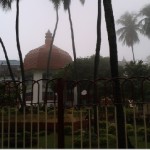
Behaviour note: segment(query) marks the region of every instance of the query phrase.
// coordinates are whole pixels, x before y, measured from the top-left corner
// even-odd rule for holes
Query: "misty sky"
[[[20,0],[20,41],[22,53],[24,58],[27,53],[31,50],[36,48],[44,44],[45,40],[45,34],[48,29],[53,32],[55,24],[56,18],[55,14],[55,10],[52,4],[49,0]],[[83,7],[78,0],[72,0],[71,7],[71,11],[75,36],[76,49],[77,57],[86,57],[95,54],[96,40],[96,32],[97,10],[97,0],[86,0],[86,1]],[[0,26],[0,35],[3,40],[9,55],[9,59],[19,59],[16,46],[15,27],[16,4],[14,1],[11,11],[4,12],[1,8],[0,11],[0,17],[1,21]],[[64,11],[64,10],[61,4],[59,11],[59,23],[54,44],[60,48],[66,51],[73,57],[72,49],[71,40],[70,28],[68,18],[68,13]],[[112,0],[113,9],[114,13],[115,20],[117,20],[121,15],[127,11],[132,12],[137,12],[145,5],[150,3],[150,0]],[[140,59],[145,60],[148,55],[150,55],[150,40],[140,34],[140,43],[135,45],[134,49],[136,61]],[[102,37],[101,52],[100,52],[102,56],[109,56],[109,49],[106,30],[105,25],[104,14],[102,11]],[[123,57],[127,60],[132,60],[131,48],[122,45],[122,43],[117,41],[118,49],[118,56],[121,61]],[[0,47],[0,59],[5,59],[1,46]],[[119,29],[118,25],[116,25],[116,29]]]

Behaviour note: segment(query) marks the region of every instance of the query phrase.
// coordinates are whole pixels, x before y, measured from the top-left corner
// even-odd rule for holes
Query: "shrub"
[[[106,121],[100,121],[99,124],[99,128],[102,128],[100,129],[105,128],[106,128]]]
[[[64,132],[66,135],[70,135],[72,132],[72,127],[70,126],[65,126],[64,128]]]
[[[128,135],[130,136],[134,135],[134,130],[132,129],[128,129],[127,132]]]
[[[99,134],[101,135],[102,134],[106,134],[106,129],[99,129]]]
[[[133,129],[133,125],[129,124],[126,124],[126,127],[127,131],[131,129]]]
[[[114,135],[110,134],[108,134],[108,146],[111,148],[115,148],[116,146],[116,137]],[[100,138],[100,147],[103,148],[107,148],[107,136],[106,135],[102,135],[104,136]]]
[[[137,134],[140,136],[145,136],[145,131],[144,127],[140,127],[137,131]]]
[[[115,135],[116,133],[116,125],[117,124],[113,123],[109,125],[108,130],[109,134],[111,134]]]

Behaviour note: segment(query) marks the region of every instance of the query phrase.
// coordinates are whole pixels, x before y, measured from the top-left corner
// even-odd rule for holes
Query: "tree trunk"
[[[71,16],[70,7],[69,5],[67,10],[68,10],[69,19],[71,32],[72,45],[74,60],[74,70],[75,80],[79,79],[78,78],[77,68],[76,57],[76,51],[74,38],[74,34],[72,21]]]
[[[14,85],[16,89],[16,92],[18,96],[19,102],[22,103],[22,101],[19,93],[17,93],[18,91],[18,87],[16,83],[14,75],[11,67],[7,53],[6,49],[3,42],[1,38],[0,37],[0,42],[2,46],[5,57],[7,64],[10,75]]]
[[[96,49],[94,63],[94,81],[96,81],[98,73],[99,62],[100,54],[101,38],[101,0],[98,0],[98,9],[97,24],[97,38]],[[95,103],[94,110],[94,130],[96,134],[97,132],[97,113],[96,109],[97,99],[97,86],[95,82],[94,87],[94,105]]]
[[[118,140],[118,148],[126,148],[126,143],[125,128],[125,124],[123,108],[122,104],[121,95],[120,83],[118,79],[117,78],[119,77],[118,68],[118,63],[117,48],[116,39],[115,26],[113,12],[112,7],[111,0],[103,0],[105,15],[106,24],[108,36],[109,45],[110,55],[110,59],[111,73],[111,77],[115,80],[113,80],[114,82],[113,87],[114,91],[113,95],[114,97],[114,101],[116,106],[117,118],[117,122]]]
[[[7,64],[10,75],[12,80],[14,84],[16,84],[14,74],[13,76],[13,72],[11,68],[11,67],[7,53],[6,49],[3,42],[1,38],[0,37],[0,42],[3,49],[3,50]]]
[[[47,67],[47,71],[46,74],[48,80],[49,77],[50,67],[51,55],[53,44],[54,41],[57,28],[59,19],[58,12],[58,8],[56,8],[56,21],[55,28],[53,33],[52,40],[50,44],[50,47],[48,57]]]
[[[19,33],[19,0],[17,0],[16,3],[16,10],[17,8],[16,13],[16,40],[18,52],[19,57],[20,61],[21,74],[22,80],[23,86],[24,84],[25,82],[24,68],[23,64],[22,53],[20,48]],[[24,86],[23,87],[22,85],[23,92],[23,96],[22,94],[24,105],[25,103],[25,93]]]
[[[134,54],[133,45],[131,46],[133,58],[134,64],[135,62],[135,58]]]
[[[97,24],[97,37],[96,50],[95,54],[94,67],[94,80],[98,79],[97,78],[99,63],[100,53],[101,39],[101,0],[98,0],[98,9]]]

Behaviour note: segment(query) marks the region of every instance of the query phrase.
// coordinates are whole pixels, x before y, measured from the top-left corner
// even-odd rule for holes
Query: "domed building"
[[[45,44],[39,47],[32,50],[28,53],[26,55],[24,61],[24,66],[25,72],[27,79],[31,79],[36,81],[41,79],[46,78],[45,73],[46,75],[47,67],[49,53],[50,45],[52,41],[52,35],[49,29],[45,36]],[[53,44],[52,48],[50,60],[49,64],[50,74],[51,74],[54,72],[64,68],[67,65],[72,62],[72,59],[68,52],[65,51],[61,49],[54,45]],[[38,97],[38,95],[36,91],[40,90],[40,96],[39,94],[40,100],[41,102],[42,98],[42,94],[43,92],[42,89],[44,88],[39,88],[38,86],[34,86],[33,91],[33,101],[35,101]],[[40,87],[43,87],[42,82],[41,80],[40,83]]]
[[[39,47],[32,50],[28,53],[26,55],[24,61],[24,68],[26,73],[30,72],[31,73],[32,71],[33,79],[36,73],[37,75],[37,72],[41,74],[41,78],[43,78],[43,73],[45,73],[47,69],[48,58],[49,54],[50,45],[52,40],[52,35],[49,30],[47,31],[45,38],[45,44]],[[54,45],[53,44],[52,48],[49,67],[50,70],[55,71],[63,68],[67,65],[72,62],[72,59],[68,52],[65,51],[61,49]]]

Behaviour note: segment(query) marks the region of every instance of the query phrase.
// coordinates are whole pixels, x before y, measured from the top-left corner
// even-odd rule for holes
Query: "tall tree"
[[[62,0],[64,5],[64,10],[67,10],[68,12],[69,19],[70,25],[71,34],[72,44],[73,53],[74,59],[74,74],[77,81],[78,78],[77,68],[76,57],[76,52],[75,43],[74,36],[73,25],[72,21],[70,8],[71,0]],[[84,4],[85,0],[80,0],[81,3]]]
[[[6,49],[3,42],[1,38],[0,37],[0,42],[3,49],[3,50],[7,64],[10,75],[13,82],[15,82],[15,80],[12,70],[9,60]],[[11,7],[13,0],[0,0],[0,5],[3,9],[4,10],[10,10],[11,8]]]
[[[143,33],[143,30],[141,28],[139,23],[137,19],[137,15],[132,13],[127,12],[123,14],[120,18],[120,19],[117,20],[117,24],[120,24],[121,26],[121,28],[116,31],[118,32],[116,32],[119,37],[119,41],[122,41],[123,45],[125,45],[129,47],[131,47],[133,58],[134,63],[135,61],[134,50],[133,46],[135,46],[133,45],[140,42],[138,33]]]
[[[96,49],[95,53],[94,68],[94,82],[97,78],[98,72],[99,63],[100,53],[101,37],[101,0],[98,0],[98,9],[97,24],[97,38]],[[96,134],[97,132],[97,113],[96,106],[93,107],[94,111],[94,130]],[[97,102],[97,86],[98,85],[94,84],[94,104],[98,103]]]
[[[6,60],[10,75],[15,86],[17,93],[18,91],[18,87],[16,83],[14,75],[10,64],[6,49],[3,42],[1,38],[0,37],[0,42],[3,49]],[[8,10],[11,9],[12,2],[15,0],[0,0],[0,7],[1,5],[4,10]],[[23,105],[22,102],[22,99],[19,93],[18,92],[18,97],[22,108]]]
[[[25,87],[24,89],[25,85],[24,87],[25,81],[25,77],[24,68],[22,54],[20,46],[19,33],[19,4],[20,0],[16,0],[16,40],[18,53],[20,61],[20,66],[21,72],[22,84],[23,82],[22,87],[22,103],[24,104],[21,104],[22,106],[25,105]],[[21,111],[22,109],[24,107],[21,107]]]
[[[146,35],[150,40],[150,4],[149,4],[145,6],[141,9],[139,14],[143,17],[145,17],[141,19],[140,23],[142,27],[142,28],[144,31],[144,35]]]
[[[4,10],[8,10],[11,9],[12,2],[15,0],[0,0],[0,5]]]
[[[1,38],[0,37],[0,42],[3,49],[3,50],[7,64],[10,75],[13,82],[16,83],[15,80],[15,78],[11,67],[9,59],[7,53],[5,46]]]
[[[118,148],[126,148],[126,143],[125,130],[125,126],[124,115],[122,103],[121,97],[121,93],[120,84],[118,79],[119,75],[118,68],[118,62],[117,45],[116,39],[115,26],[113,12],[111,1],[112,0],[103,0],[104,9],[105,15],[106,24],[108,36],[109,45],[110,57],[111,76],[113,79],[114,83],[113,85],[114,93],[113,93],[115,105],[116,105],[117,118],[117,122],[118,140]]]
[[[51,40],[50,47],[48,57],[47,67],[47,71],[46,73],[47,79],[49,77],[50,65],[51,55],[53,44],[54,41],[57,28],[59,19],[58,10],[60,4],[60,0],[50,0],[53,4],[56,11],[56,22],[54,30],[52,37],[52,42]]]
[[[101,0],[98,0],[98,9],[97,24],[97,40],[95,53],[94,68],[94,80],[96,80],[98,72],[98,68],[99,64],[100,53],[101,39]]]

